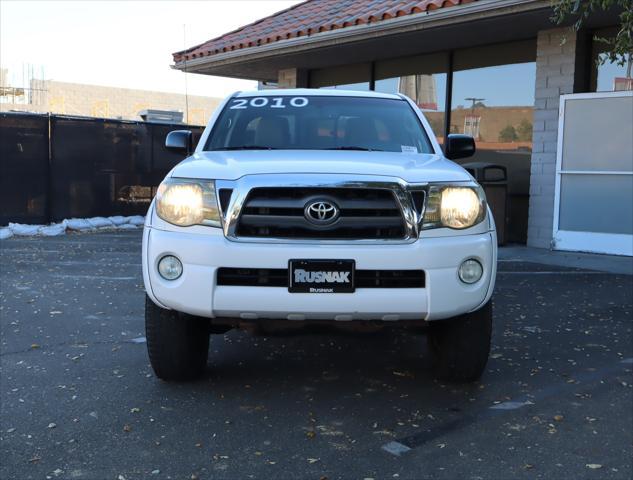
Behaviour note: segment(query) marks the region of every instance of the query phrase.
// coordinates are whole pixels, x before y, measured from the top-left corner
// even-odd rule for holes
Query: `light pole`
[[[464,99],[467,101],[472,101],[471,112],[472,113],[474,114],[475,104],[478,102],[482,102],[486,99],[484,98],[469,97]]]

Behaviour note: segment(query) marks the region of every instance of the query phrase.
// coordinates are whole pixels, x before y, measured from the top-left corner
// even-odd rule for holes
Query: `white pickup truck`
[[[150,361],[157,376],[168,381],[198,377],[206,368],[210,335],[238,327],[270,329],[317,323],[350,327],[401,326],[426,333],[438,377],[456,381],[473,381],[481,376],[489,355],[492,320],[491,297],[495,283],[497,246],[495,226],[482,189],[466,171],[449,159],[471,156],[476,151],[473,139],[463,135],[448,135],[443,152],[422,112],[404,95],[334,90],[292,89],[231,94],[216,111],[193,151],[191,131],[170,131],[165,145],[188,156],[165,177],[149,210],[143,236],[143,272],[146,291],[146,332]]]

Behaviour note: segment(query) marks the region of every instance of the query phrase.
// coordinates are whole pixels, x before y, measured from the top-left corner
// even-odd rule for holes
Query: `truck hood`
[[[473,179],[463,168],[440,155],[432,154],[415,154],[392,152],[336,151],[310,150],[248,150],[244,151],[224,151],[198,152],[180,163],[172,170],[169,176],[185,178],[228,180],[235,180],[246,175],[267,174],[309,174],[313,173],[342,175],[349,174],[357,175],[361,174],[397,177],[410,183],[468,181]]]

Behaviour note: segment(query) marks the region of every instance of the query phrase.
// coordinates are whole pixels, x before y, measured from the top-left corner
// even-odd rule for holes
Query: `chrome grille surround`
[[[218,191],[222,189],[233,190],[227,207],[222,210],[224,235],[230,241],[250,243],[293,243],[353,244],[410,243],[418,240],[425,208],[417,209],[411,192],[427,191],[428,183],[410,184],[399,178],[390,176],[325,174],[258,174],[244,176],[234,181],[216,180],[215,184]],[[237,232],[239,220],[244,208],[247,197],[253,188],[334,188],[375,189],[391,191],[401,212],[404,226],[404,234],[402,238],[392,239],[371,238],[351,239],[336,239],[269,237],[238,236]]]

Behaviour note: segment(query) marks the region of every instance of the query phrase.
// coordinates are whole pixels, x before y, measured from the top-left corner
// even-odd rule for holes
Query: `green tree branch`
[[[620,9],[618,31],[615,37],[609,38],[595,36],[595,40],[607,45],[607,50],[604,55],[599,56],[597,62],[602,65],[608,61],[622,66],[627,65],[627,76],[631,77],[631,65],[633,61],[633,0],[553,0],[554,13],[551,18],[553,22],[559,25],[570,19],[574,19],[573,28],[577,31],[583,26],[585,21],[596,11],[605,11],[613,9]]]

